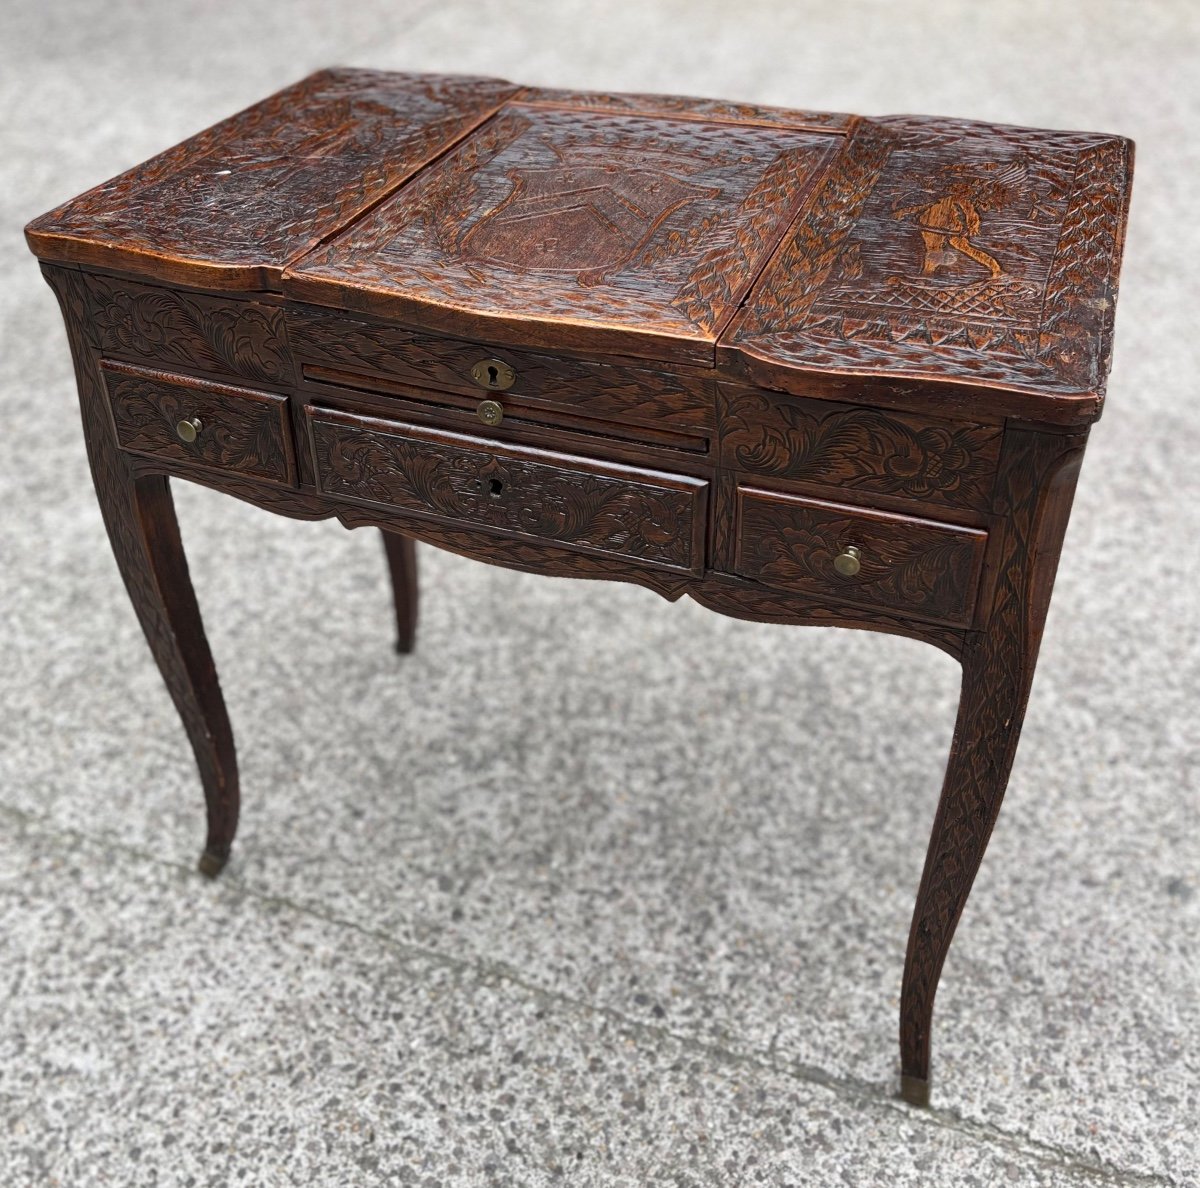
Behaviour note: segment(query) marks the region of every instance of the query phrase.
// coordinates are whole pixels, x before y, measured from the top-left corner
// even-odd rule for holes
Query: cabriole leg
[[[117,564],[154,657],[181,718],[199,767],[207,806],[207,835],[199,866],[204,875],[215,876],[227,862],[237,825],[239,810],[238,774],[232,732],[190,580],[167,478],[161,475],[136,476],[114,438],[94,343],[90,339],[86,292],[79,273],[47,266],[44,270],[62,305],[74,357],[87,450],[95,488]]]
[[[397,627],[396,652],[403,654],[411,653],[414,647],[418,613],[418,586],[415,542],[411,538],[386,530],[380,530],[390,571]]]
[[[1015,754],[1082,452],[1083,438],[1016,430],[1007,433],[995,501],[996,511],[1006,517],[998,556],[995,597],[985,630],[969,635],[963,654],[963,686],[951,753],[912,919],[901,994],[900,1031],[902,1097],[914,1104],[928,1104],[930,1085],[930,1040],[933,1003],[942,967],[1000,808]]]

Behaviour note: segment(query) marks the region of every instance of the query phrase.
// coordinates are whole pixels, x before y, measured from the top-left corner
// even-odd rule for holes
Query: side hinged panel
[[[340,69],[319,72],[34,220],[25,230],[31,250],[43,260],[85,264],[185,285],[226,290],[277,290],[284,267],[404,182],[433,157],[489,117],[517,89],[506,81],[468,76],[441,76]]]
[[[985,387],[991,412],[1046,424],[1083,425],[1098,417],[1109,364],[1113,318],[1133,167],[1133,144],[1122,138],[1090,133],[1046,131],[925,117],[898,116],[861,121],[815,193],[813,204],[788,235],[719,345],[721,362],[764,386],[804,394],[818,371],[891,384],[898,395],[937,413],[941,385],[949,402],[961,402],[961,386]],[[913,382],[934,381],[925,392]]]

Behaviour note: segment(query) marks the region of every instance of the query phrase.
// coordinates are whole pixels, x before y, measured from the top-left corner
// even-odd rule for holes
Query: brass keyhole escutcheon
[[[861,570],[861,554],[859,548],[855,546],[849,546],[834,558],[833,565],[836,572],[842,577],[849,578],[856,576]]]
[[[175,428],[177,435],[181,441],[190,444],[195,442],[203,427],[201,420],[196,416],[179,420]]]
[[[471,375],[475,382],[487,389],[497,391],[507,390],[514,384],[516,377],[515,370],[508,364],[496,358],[482,359],[471,368]]]
[[[504,415],[503,409],[499,402],[492,400],[482,400],[477,407],[477,418],[485,425],[493,428],[501,424]]]

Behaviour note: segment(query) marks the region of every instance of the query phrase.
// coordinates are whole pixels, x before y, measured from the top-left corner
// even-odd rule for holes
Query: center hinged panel
[[[377,313],[449,333],[482,334],[518,345],[564,344],[711,366],[715,343],[841,138],[815,130],[511,104],[380,206],[289,270],[285,290],[299,299]]]

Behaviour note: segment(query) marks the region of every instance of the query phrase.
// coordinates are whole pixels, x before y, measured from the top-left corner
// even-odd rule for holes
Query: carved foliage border
[[[132,357],[159,365],[168,364],[209,371],[277,386],[291,383],[291,366],[281,309],[277,306],[233,298],[215,298],[92,275],[86,278],[94,312],[95,328],[105,353],[117,357]]]
[[[702,483],[688,489],[676,489],[438,443],[392,437],[314,417],[311,424],[319,481],[326,494],[377,502],[629,557],[634,560],[693,570],[703,564],[693,553]]]
[[[753,390],[734,392],[722,390],[718,407],[723,462],[745,472],[794,479],[981,510],[988,505],[1002,434],[1000,427],[963,422],[942,422],[854,406],[823,406]]]

